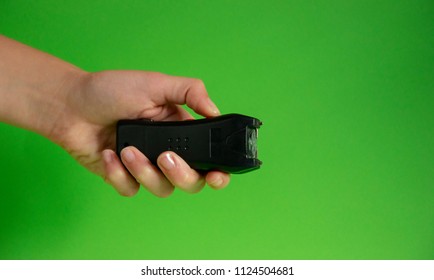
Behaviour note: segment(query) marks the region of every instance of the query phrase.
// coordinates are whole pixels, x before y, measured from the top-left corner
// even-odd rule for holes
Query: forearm
[[[12,40],[0,35],[0,121],[39,133],[56,142],[56,139],[52,139],[53,130],[59,131],[59,126],[63,125],[68,112],[67,103],[67,99],[75,83],[85,72],[72,65],[52,56]]]

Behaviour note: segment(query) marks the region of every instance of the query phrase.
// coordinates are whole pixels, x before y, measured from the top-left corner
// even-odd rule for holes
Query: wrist
[[[69,110],[68,101],[74,90],[87,73],[70,64],[55,57],[0,35],[0,121],[36,132],[59,144],[61,136],[67,126]]]
[[[90,73],[77,68],[74,68],[64,72],[59,81],[58,87],[50,93],[50,98],[47,98],[45,106],[47,106],[47,112],[51,112],[48,114],[43,114],[40,122],[34,124],[34,131],[44,136],[60,146],[66,149],[68,145],[67,140],[73,132],[75,126],[80,123],[74,101],[80,93]]]

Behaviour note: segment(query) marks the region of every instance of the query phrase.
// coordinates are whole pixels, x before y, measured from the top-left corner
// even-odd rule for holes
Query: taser
[[[116,153],[120,155],[121,150],[128,146],[134,146],[144,154],[155,166],[158,156],[165,151],[173,151],[185,160],[193,169],[206,171],[211,170],[218,170],[230,173],[244,173],[258,169],[262,163],[257,157],[257,146],[258,130],[262,123],[259,119],[239,114],[229,114],[216,117],[196,120],[176,121],[155,121],[147,119],[133,120],[122,120],[117,123]]]

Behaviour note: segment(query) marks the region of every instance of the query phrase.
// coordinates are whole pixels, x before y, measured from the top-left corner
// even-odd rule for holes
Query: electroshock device
[[[185,160],[193,169],[202,170],[218,170],[230,173],[243,173],[258,169],[262,163],[257,157],[257,146],[258,130],[262,123],[259,119],[239,114],[229,114],[216,117],[196,120],[176,121],[155,121],[147,119],[133,120],[122,120],[117,123],[116,153],[120,155],[121,150],[128,146],[133,146],[140,150],[155,166],[158,156],[165,151],[173,151]]]

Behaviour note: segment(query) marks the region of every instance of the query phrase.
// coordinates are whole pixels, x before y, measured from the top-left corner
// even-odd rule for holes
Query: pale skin
[[[159,73],[140,71],[106,71],[89,73],[55,57],[0,35],[0,122],[6,123],[39,133],[62,147],[81,164],[92,172],[100,176],[123,196],[132,196],[137,193],[141,185],[151,193],[159,197],[167,197],[177,188],[189,193],[197,193],[207,184],[216,190],[226,187],[230,180],[229,174],[217,171],[212,171],[204,174],[191,169],[185,161],[174,153],[168,151],[161,154],[157,161],[158,167],[153,165],[140,151],[133,147],[123,148],[120,159],[115,152],[115,128],[118,120],[145,118],[163,121],[184,120],[193,118],[181,105],[185,104],[203,117],[212,117],[220,114],[218,109],[210,99],[203,83],[197,79],[171,76]]]

